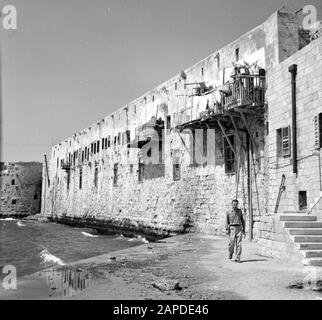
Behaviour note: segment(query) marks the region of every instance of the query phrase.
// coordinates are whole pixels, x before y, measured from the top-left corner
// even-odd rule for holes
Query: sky
[[[0,9],[9,4],[16,6],[18,14],[17,30],[5,30],[0,26],[2,93],[1,126],[2,140],[2,161],[43,161],[44,154],[49,154],[52,146],[97,121],[219,49],[263,22],[274,12],[284,6],[294,11],[308,4],[315,5],[318,10],[318,19],[322,21],[322,0],[303,1],[299,0],[115,0],[0,0]]]

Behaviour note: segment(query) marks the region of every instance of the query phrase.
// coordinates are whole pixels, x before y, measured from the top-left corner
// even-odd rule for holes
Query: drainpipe
[[[248,200],[249,220],[249,240],[252,241],[253,239],[253,216],[252,197],[252,185],[251,166],[250,157],[251,147],[249,134],[250,133],[246,132],[247,146],[247,180],[248,196]]]
[[[297,117],[296,110],[296,84],[297,70],[297,66],[298,65],[294,64],[293,65],[289,67],[289,73],[290,71],[292,77],[291,81],[292,87],[292,129],[293,149],[293,173],[297,175],[298,171],[297,162],[297,134],[296,115]]]

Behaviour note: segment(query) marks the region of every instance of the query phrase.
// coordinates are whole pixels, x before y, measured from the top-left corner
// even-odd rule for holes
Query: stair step
[[[321,235],[322,237],[322,228],[301,228],[297,229],[290,229],[288,230],[291,236],[292,235]]]
[[[306,266],[322,266],[322,258],[306,258],[302,260],[302,263]]]
[[[322,222],[318,222],[314,221],[310,222],[302,221],[295,221],[293,222],[284,222],[284,227],[289,229],[292,228],[322,228]]]
[[[280,221],[316,221],[317,219],[317,217],[315,216],[299,214],[284,214],[280,216]]]
[[[303,211],[284,211],[283,214],[302,214],[302,215],[306,213]]]
[[[299,246],[300,250],[322,250],[322,243],[299,243]]]
[[[314,243],[321,243],[322,245],[322,236],[314,235],[304,235],[300,236],[300,235],[298,236],[293,236],[294,240],[294,242],[299,243],[305,242]]]
[[[322,250],[304,250],[302,251],[301,251],[305,258],[322,258]]]

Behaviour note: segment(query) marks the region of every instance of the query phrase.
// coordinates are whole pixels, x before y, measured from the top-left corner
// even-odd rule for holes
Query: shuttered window
[[[222,134],[221,134],[217,131],[215,135],[215,162],[216,166],[223,166],[225,162],[224,155],[224,143]]]
[[[314,131],[315,137],[315,149],[319,150],[322,146],[322,113],[320,113],[320,114],[314,117],[314,127],[315,133]]]
[[[118,164],[114,164],[114,172],[113,185],[116,186],[117,186],[118,182]]]
[[[290,131],[290,127],[285,127],[277,130],[277,156],[280,157],[286,158],[291,156],[291,142]]]

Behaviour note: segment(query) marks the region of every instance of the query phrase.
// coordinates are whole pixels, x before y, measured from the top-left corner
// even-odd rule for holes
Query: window
[[[134,173],[133,172],[133,164],[130,164],[130,174]]]
[[[149,159],[152,155],[152,149],[150,148],[147,152],[147,157],[149,157]]]
[[[114,170],[113,168],[114,173],[113,184],[115,186],[117,186],[118,180],[118,164],[116,164],[118,163],[114,164]]]
[[[79,189],[82,189],[82,168],[80,168],[79,179]]]
[[[220,66],[220,55],[218,52],[216,56],[217,63],[217,67],[219,70]]]
[[[117,144],[120,145],[121,143],[121,133],[118,133],[117,140]]]
[[[167,129],[171,129],[171,116],[169,116],[171,115],[167,116]]]
[[[269,134],[269,122],[266,122],[265,126],[266,136],[270,135]]]
[[[11,181],[11,185],[15,185],[15,179],[12,179]]]
[[[96,154],[96,143],[93,144],[94,154]]]
[[[285,127],[277,130],[277,157],[281,157],[286,158],[291,156],[291,152],[290,133],[290,127]]]
[[[180,158],[180,150],[176,150],[174,151],[173,162],[173,180],[175,181],[179,181],[181,178]]]
[[[201,75],[203,78],[204,74],[204,68],[201,68]]]
[[[109,134],[108,139],[107,145],[109,149],[111,146],[111,137]]]
[[[180,172],[180,164],[173,164],[173,180],[175,181],[179,181],[181,179]]]
[[[126,133],[126,140],[127,142],[125,143],[129,144],[131,140],[130,131],[131,130],[127,130]]]
[[[70,172],[68,169],[67,174],[67,190],[69,190],[70,182]]]
[[[175,84],[175,90],[177,90],[178,89],[177,82]]]
[[[97,153],[99,153],[100,147],[100,141],[97,141]]]
[[[235,57],[237,63],[240,59],[240,49],[238,48],[236,48],[235,53]]]
[[[320,114],[314,117],[314,121],[315,139],[315,149],[319,150],[322,146],[322,113],[320,113]]]
[[[139,166],[138,179],[139,183],[142,183],[143,182],[144,174],[144,167],[145,167],[144,163],[141,163],[140,161]]]
[[[306,210],[307,208],[307,192],[305,191],[300,191],[299,194],[299,209],[302,210]]]
[[[89,158],[89,148],[87,147],[85,147],[85,157],[87,160],[88,162]]]
[[[105,148],[105,139],[103,138],[102,137],[101,142],[102,150],[106,149]]]
[[[225,164],[225,172],[229,174],[230,173],[234,173],[235,171],[235,155],[230,145],[232,145],[234,148],[235,139],[234,135],[231,135],[227,137],[229,138],[230,143],[229,145],[228,141],[225,138],[224,145]]]
[[[81,161],[84,162],[85,156],[84,149],[82,152]]]
[[[96,189],[98,185],[98,169],[99,168],[95,167],[94,178],[94,185]]]
[[[13,205],[17,204],[17,199],[12,199],[11,204]]]

